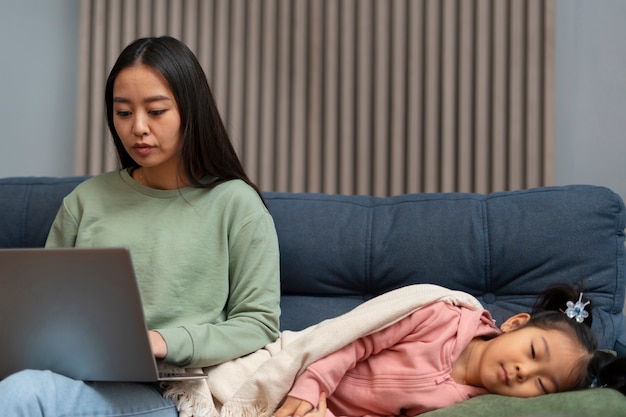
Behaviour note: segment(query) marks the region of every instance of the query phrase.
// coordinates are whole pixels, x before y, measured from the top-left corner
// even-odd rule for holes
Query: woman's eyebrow
[[[157,95],[153,96],[147,97],[142,100],[144,103],[148,103],[160,101],[169,101],[173,100],[169,97],[162,95]],[[123,97],[114,97],[112,102],[121,103],[130,103],[130,99]]]
[[[171,101],[171,98],[163,95],[158,95],[154,96],[148,97],[143,100],[144,103],[148,103],[158,101]]]

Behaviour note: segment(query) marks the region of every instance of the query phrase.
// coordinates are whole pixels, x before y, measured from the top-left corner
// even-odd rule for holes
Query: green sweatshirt
[[[189,187],[178,190],[157,190],[144,187],[133,180],[125,169],[94,177],[82,183],[65,198],[49,233],[46,247],[126,247],[130,250],[139,286],[148,327],[161,333],[169,347],[166,362],[189,367],[202,367],[217,364],[252,352],[275,340],[279,333],[280,298],[278,241],[272,218],[255,191],[241,180],[226,181],[210,191]]]

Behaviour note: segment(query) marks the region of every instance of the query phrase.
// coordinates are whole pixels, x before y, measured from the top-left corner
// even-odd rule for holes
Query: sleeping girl
[[[357,339],[338,350],[312,363],[297,378],[286,399],[275,413],[275,417],[300,416],[314,417],[347,416],[412,416],[443,407],[483,394],[490,393],[516,397],[528,397],[598,386],[608,386],[625,391],[626,359],[618,359],[610,353],[597,349],[597,342],[591,330],[591,304],[571,287],[554,287],[544,293],[532,313],[521,313],[513,316],[497,327],[486,310],[477,310],[442,302],[436,302],[425,306],[384,329]]]

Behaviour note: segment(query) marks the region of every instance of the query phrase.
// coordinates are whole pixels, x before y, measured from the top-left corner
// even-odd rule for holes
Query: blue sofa
[[[594,301],[594,329],[602,347],[626,355],[626,323],[623,318],[626,277],[624,240],[625,212],[621,197],[607,188],[587,185],[572,185],[478,195],[465,193],[411,194],[384,198],[303,193],[265,193],[264,197],[275,220],[281,252],[282,310],[282,328],[297,330],[347,311],[365,300],[392,289],[415,283],[434,283],[473,294],[501,322],[512,314],[530,309],[539,292],[555,283],[582,283],[586,295]],[[44,244],[49,227],[64,196],[86,177],[45,178],[22,177],[0,179],[0,247],[38,247]],[[516,416],[533,415],[533,403],[538,410],[551,411],[551,398],[517,399],[488,395],[430,413],[433,417],[453,415],[505,415],[506,410],[518,410]],[[626,396],[606,390],[589,390],[593,396],[574,408],[577,414],[544,414],[540,415],[603,415],[626,416]],[[581,393],[554,394],[555,413],[562,411],[582,397]],[[611,410],[592,408],[593,403],[605,407],[610,404]]]

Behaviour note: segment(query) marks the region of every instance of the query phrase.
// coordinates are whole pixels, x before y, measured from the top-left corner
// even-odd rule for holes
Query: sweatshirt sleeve
[[[399,321],[375,333],[365,336],[354,341],[342,348],[311,364],[296,380],[293,387],[288,395],[316,405],[321,392],[325,392],[330,397],[346,373],[351,369],[355,367],[358,362],[366,360],[371,356],[375,355],[400,343],[410,335],[414,334],[418,328],[428,325],[431,314],[429,306],[425,306]]]
[[[75,246],[78,227],[78,223],[68,207],[68,197],[66,197],[57,213],[50,230],[44,247],[51,248],[56,248],[71,247]]]

